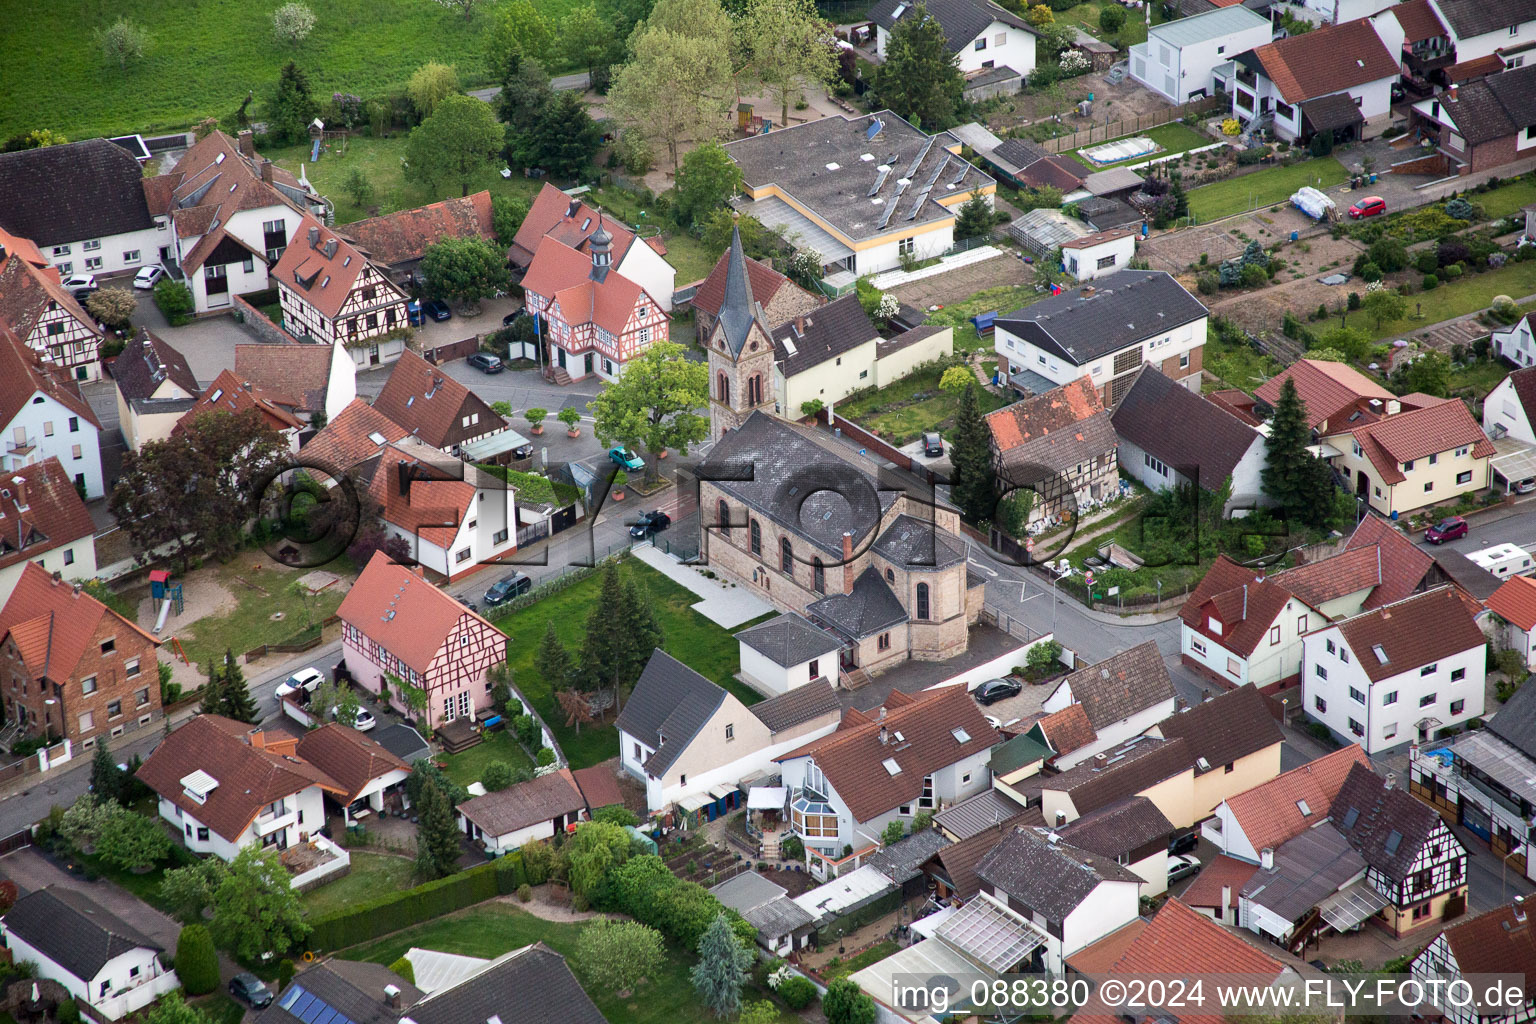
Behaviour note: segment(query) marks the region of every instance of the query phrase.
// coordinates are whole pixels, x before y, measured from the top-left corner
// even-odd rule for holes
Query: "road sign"
[[[1095,579],[1094,573],[1090,570],[1086,570],[1084,576],[1084,580],[1086,584],[1090,586],[1094,583]]]
[[[1025,545],[1027,553],[1032,553],[1035,546],[1034,539],[1031,537],[1026,539],[1026,543]]]
[[[1119,585],[1114,587],[1110,587],[1107,592],[1108,596],[1117,596],[1120,591]]]

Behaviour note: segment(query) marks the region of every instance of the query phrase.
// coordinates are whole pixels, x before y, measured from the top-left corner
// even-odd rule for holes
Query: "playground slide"
[[[157,636],[161,633],[167,621],[173,602],[167,599],[162,602],[158,617],[155,625],[152,632]]]
[[[318,162],[321,146],[321,140],[317,139],[314,142],[312,152],[311,163]]]

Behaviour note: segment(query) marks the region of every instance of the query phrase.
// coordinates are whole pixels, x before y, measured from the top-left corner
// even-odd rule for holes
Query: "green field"
[[[1536,261],[1527,261],[1476,274],[1469,273],[1456,280],[1442,284],[1434,290],[1417,292],[1409,297],[1410,315],[1401,320],[1387,323],[1378,328],[1372,320],[1363,316],[1351,325],[1360,327],[1378,339],[1407,335],[1439,322],[1486,309],[1497,295],[1507,295],[1518,301],[1536,293]]]
[[[62,0],[56,3],[12,6],[0,36],[0,65],[11,70],[0,96],[0,138],[35,128],[53,128],[72,139],[187,127],[202,117],[231,115],[250,90],[260,99],[289,58],[309,73],[314,93],[322,102],[338,90],[370,98],[400,87],[417,67],[430,60],[455,65],[464,81],[479,84],[485,77],[482,40],[503,5],[501,0],[487,0],[467,23],[461,14],[427,0],[306,0],[318,19],[308,39],[294,48],[278,43],[271,30],[271,17],[280,0],[250,3],[233,0],[144,0],[127,6],[99,0]],[[122,14],[143,27],[151,38],[144,58],[123,70],[103,58],[93,35]],[[556,18],[575,5],[575,0],[536,0],[547,17]]]
[[[487,903],[459,914],[429,922],[347,951],[347,958],[389,965],[413,947],[488,959],[539,941],[567,957],[573,969],[608,1022],[630,1024],[704,1024],[715,1019],[695,996],[688,973],[695,958],[670,951],[662,971],[628,998],[620,998],[589,985],[582,977],[582,966],[574,957],[577,941],[585,924],[544,921],[505,903]],[[800,1018],[786,1011],[781,1013],[781,1024],[803,1024]],[[762,994],[748,990],[743,999],[749,1002],[763,998]]]
[[[588,614],[599,597],[602,576],[600,572],[497,621],[497,626],[511,638],[508,663],[518,688],[549,725],[573,768],[587,767],[618,755],[618,733],[612,725],[582,727],[579,735],[574,727],[567,727],[551,687],[544,680],[535,665],[535,654],[549,622],[554,622],[557,633],[578,660]],[[727,631],[692,609],[699,597],[638,560],[626,559],[621,565],[621,572],[636,579],[648,594],[665,637],[664,650],[731,692],[747,706],[761,701],[763,697],[733,677],[739,669],[739,647],[731,635],[748,625]]]
[[[1188,193],[1189,211],[1197,224],[1285,202],[1295,191],[1306,185],[1324,188],[1338,184],[1348,178],[1348,173],[1338,160],[1330,156],[1290,165],[1281,165],[1192,189]]]
[[[1163,147],[1162,151],[1154,156],[1166,156],[1185,152],[1206,145],[1212,144],[1217,141],[1177,121],[1144,130],[1133,135],[1148,137]],[[1144,160],[1149,158],[1140,156],[1116,163],[1098,164],[1085,157],[1081,149],[1072,151],[1071,155],[1085,166],[1096,171]],[[1092,149],[1105,144],[1101,142],[1083,148]]]

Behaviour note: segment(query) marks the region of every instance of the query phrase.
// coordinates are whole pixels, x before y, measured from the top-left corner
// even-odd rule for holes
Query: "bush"
[[[1418,254],[1414,261],[1416,269],[1425,274],[1430,274],[1437,270],[1440,266],[1435,249],[1426,249]]]
[[[1392,273],[1404,269],[1408,264],[1408,254],[1402,242],[1391,238],[1382,238],[1371,245],[1368,251],[1369,259],[1385,273]]]
[[[1219,289],[1219,282],[1217,277],[1212,274],[1201,274],[1197,280],[1197,290],[1204,295],[1214,295]]]
[[[280,992],[285,989],[294,976],[295,970],[295,965],[293,960],[285,957],[279,961],[277,974],[278,990]]]
[[[552,748],[541,746],[537,751],[535,758],[536,765],[540,767],[545,767],[554,764],[556,759]]]
[[[1236,159],[1238,166],[1252,166],[1261,162],[1266,152],[1262,147],[1255,149],[1246,149],[1239,152]]]
[[[487,764],[482,773],[481,782],[484,788],[489,792],[499,791],[508,788],[514,782],[514,774],[512,766],[503,761],[498,760]]]
[[[165,277],[154,288],[154,299],[157,306],[172,327],[182,326],[191,321],[191,314],[195,308],[192,293],[185,285],[171,278]]]
[[[1269,277],[1267,270],[1258,264],[1250,264],[1243,267],[1240,273],[1239,280],[1243,287],[1259,287],[1268,283]]]
[[[384,893],[373,899],[357,903],[341,911],[312,920],[311,949],[332,950],[352,946],[501,895],[510,894],[529,881],[520,850],[490,862],[407,890]]]
[[[829,1024],[873,1024],[877,1016],[876,1008],[871,997],[861,991],[857,984],[846,978],[840,978],[831,982],[823,999],[822,1010]]]
[[[1111,35],[1117,33],[1124,25],[1127,19],[1126,11],[1117,4],[1110,4],[1103,7],[1100,11],[1098,20],[1101,30]]]
[[[175,958],[175,970],[188,994],[201,995],[214,991],[218,986],[220,980],[218,959],[212,937],[207,927],[199,923],[183,926],[178,939]]]
[[[1422,289],[1426,291],[1431,290],[1437,287],[1439,283],[1439,278],[1433,273],[1424,275],[1421,284]]]
[[[817,992],[814,984],[804,977],[796,975],[788,979],[778,986],[777,993],[792,1011],[799,1012],[810,1006],[816,1000]],[[1109,10],[1119,8],[1105,8]]]
[[[1349,292],[1347,300],[1347,310],[1354,311],[1361,308],[1362,298],[1358,292]]]
[[[56,1013],[58,1024],[80,1024],[81,1016],[77,1003],[73,998],[67,998],[58,1005]]]
[[[519,901],[523,903],[527,903],[531,901],[532,889],[529,884],[525,883],[518,887],[516,894]]]
[[[1459,264],[1469,259],[1472,253],[1469,246],[1459,241],[1450,240],[1438,244],[1436,251],[1437,261],[1440,267],[1446,267],[1452,264]]]
[[[1360,267],[1359,275],[1366,281],[1371,282],[1381,281],[1383,275],[1383,270],[1373,262],[1368,261]],[[1351,293],[1353,298],[1355,293]]]
[[[780,842],[780,852],[783,857],[793,860],[804,860],[805,850],[802,840],[796,835],[787,835]]]
[[[1443,268],[1441,274],[1447,280],[1455,280],[1461,277],[1464,272],[1462,265],[1457,263],[1453,263]]]

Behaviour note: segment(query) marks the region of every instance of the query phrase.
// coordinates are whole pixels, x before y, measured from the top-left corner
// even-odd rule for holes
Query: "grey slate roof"
[[[1241,686],[1213,697],[1165,719],[1156,727],[1165,739],[1183,738],[1188,744],[1191,756],[1197,759],[1196,776],[1211,771],[1222,771],[1228,763],[1283,741],[1284,737],[1279,725],[1270,712],[1263,695],[1255,687]],[[1201,768],[1197,762],[1203,757],[1209,767]]]
[[[819,308],[799,319],[804,333],[797,331],[797,320],[786,321],[772,331],[776,359],[785,377],[791,377],[810,370],[863,344],[879,338],[878,333],[855,293],[850,293]]]
[[[734,638],[783,667],[797,666],[817,657],[835,652],[843,646],[839,641],[795,612],[787,612],[760,624],[734,634]]]
[[[866,862],[899,886],[921,874],[922,866],[950,844],[950,840],[935,828],[929,828],[911,834],[895,843],[883,847],[869,858]]]
[[[1499,710],[1488,718],[1485,726],[1486,730],[1527,756],[1536,760],[1536,686],[1528,689],[1522,685]]]
[[[1366,862],[1393,880],[1402,880],[1411,872],[1414,861],[1441,821],[1438,813],[1402,788],[1387,789],[1383,778],[1358,763],[1352,766],[1330,809],[1331,822]]]
[[[1182,738],[1162,741],[1144,735],[1082,762],[1065,772],[1040,780],[1041,788],[1068,793],[1078,814],[1084,814],[1144,790],[1157,783],[1191,768],[1194,758],[1187,741]]]
[[[1029,816],[1032,812],[996,789],[987,789],[939,811],[934,818],[935,824],[958,839],[966,839],[995,825],[1007,823],[1021,817]],[[1039,819],[1039,813],[1037,809],[1032,815]]]
[[[82,981],[89,983],[107,963],[116,957],[138,948],[146,948],[159,952],[164,948],[78,891],[50,886],[30,893],[18,900],[4,918],[5,928]]]
[[[1025,307],[997,320],[997,326],[1079,367],[1153,335],[1160,335],[1209,315],[1206,307],[1166,272],[1123,270],[1109,278],[1105,287],[1094,286],[1089,296],[1082,287]]]
[[[1432,553],[1434,563],[1446,577],[1479,601],[1485,601],[1503,582],[1459,551],[1447,548],[1439,548]]]
[[[500,956],[477,974],[452,987],[436,991],[410,1007],[409,1018],[419,1024],[484,1024],[497,1017],[504,1024],[609,1024],[578,983],[562,956],[540,942]]]
[[[722,437],[699,467],[699,479],[710,481],[757,512],[840,559],[843,532],[852,532],[855,548],[880,521],[881,498],[872,479],[857,468],[831,454],[785,422],[763,412],[754,412],[741,426]]]
[[[1356,106],[1348,93],[1335,93],[1305,101],[1299,106],[1305,121],[1315,130],[1338,130],[1363,123],[1364,118],[1360,108]]]
[[[391,753],[409,763],[429,755],[431,750],[423,737],[413,727],[397,722],[374,733],[372,738]]]
[[[1078,818],[1058,831],[1063,842],[1110,859],[1127,854],[1153,841],[1165,841],[1176,830],[1156,805],[1144,796],[1133,796]]]
[[[897,517],[873,545],[873,552],[897,565],[920,570],[941,568],[964,562],[967,556],[965,548],[954,535],[932,523],[906,514]]]
[[[858,577],[849,593],[832,595],[812,603],[806,609],[812,617],[825,623],[850,640],[858,640],[884,631],[908,619],[907,613],[877,569],[872,566]]]
[[[583,810],[586,806],[585,799],[565,769],[478,796],[458,805],[455,810],[488,835],[501,836]]]
[[[1099,663],[1073,672],[1062,679],[1060,685],[1069,687],[1073,702],[1081,704],[1095,730],[1102,730],[1176,696],[1172,681],[1155,641],[1148,641],[1118,653]]]
[[[1116,435],[1147,452],[1187,477],[1196,478],[1200,487],[1215,492],[1257,441],[1263,441],[1258,431],[1196,393],[1176,383],[1150,365],[1144,365],[1111,415]]]
[[[709,890],[723,905],[736,911],[759,931],[760,936],[771,941],[814,924],[814,918],[805,910],[787,897],[787,890],[754,871],[746,871],[715,886]]]
[[[181,353],[146,328],[142,327],[110,366],[110,374],[124,398],[139,408],[171,410],[173,402],[184,401],[188,409],[195,400],[159,400],[145,406],[156,389],[168,378],[190,395],[196,396],[201,393],[196,378]]]
[[[982,880],[1051,922],[1060,923],[1104,881],[1140,882],[1139,877],[1109,859],[1061,842],[1053,843],[1032,828],[1017,828],[1008,834],[980,860],[975,871]]]
[[[993,151],[992,156],[1013,165],[1017,170],[1022,170],[1030,165],[1051,155],[1038,145],[1026,139],[1010,138],[1003,140]]]
[[[957,53],[967,47],[995,21],[1034,34],[1038,34],[1020,18],[989,0],[880,0],[870,9],[869,18],[886,31],[891,33],[900,19],[895,15],[900,9],[902,17],[910,17],[918,3],[925,3],[927,12],[938,20],[943,30],[951,52]]]
[[[64,145],[0,154],[0,223],[7,231],[30,239],[45,249],[56,244],[80,242],[154,227],[154,219],[148,208],[142,169],[133,156],[107,139],[93,139]]]
[[[661,777],[725,700],[726,691],[659,648],[654,651],[616,722],[619,729],[639,739],[655,751],[643,766],[650,774]]]
[[[1259,870],[1253,874],[1242,890],[1243,895],[1284,919],[1297,920],[1366,868],[1365,862],[1337,830],[1328,827],[1308,828],[1274,850],[1274,871]]]
[[[773,732],[780,732],[840,710],[841,705],[831,684],[824,675],[814,680],[752,706],[748,709]]]
[[[1464,41],[1472,37],[1495,31],[1502,31],[1511,25],[1536,19],[1536,0],[1500,0],[1496,3],[1491,3],[1486,0],[1437,0],[1437,5],[1445,21],[1455,33],[1458,39]]]
[[[738,227],[734,227],[728,258],[724,295],[718,317],[721,329],[733,355],[739,355],[755,321],[767,332],[768,327],[754,298]]]

